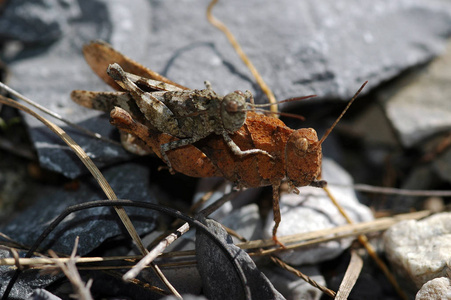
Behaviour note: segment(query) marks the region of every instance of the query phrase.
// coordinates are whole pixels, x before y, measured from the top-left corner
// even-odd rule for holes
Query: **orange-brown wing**
[[[106,72],[109,65],[113,63],[117,63],[127,72],[151,79],[160,81],[188,90],[189,88],[182,86],[155,72],[147,68],[112,48],[109,44],[103,41],[93,41],[83,47],[83,52],[85,59],[94,72],[105,82],[116,90],[122,91],[122,89]]]
[[[255,148],[261,149],[266,151],[272,155],[275,159],[271,159],[266,156],[259,156],[258,169],[262,182],[273,183],[274,180],[278,181],[283,179],[285,176],[285,146],[289,137],[294,131],[294,130],[288,127],[280,120],[276,118],[267,116],[260,114],[249,112],[245,123],[246,129]]]
[[[280,181],[285,177],[284,160],[284,147],[289,135],[293,130],[289,128],[280,120],[251,112],[249,111],[245,124],[236,132],[231,137],[241,150],[257,149],[261,149],[270,153],[274,158],[274,160],[263,154],[253,154],[240,157],[234,155],[221,136],[216,135],[212,135],[196,143],[199,148],[210,160],[223,175],[227,179],[245,187],[256,187],[270,185],[275,181]]]

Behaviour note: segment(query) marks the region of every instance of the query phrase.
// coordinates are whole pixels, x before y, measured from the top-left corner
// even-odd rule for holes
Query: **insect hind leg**
[[[131,94],[137,105],[148,121],[150,121],[154,127],[156,127],[159,131],[167,133],[174,136],[180,136],[180,130],[178,122],[173,113],[163,102],[159,100],[150,93],[144,92],[130,79],[125,71],[121,68],[119,64],[115,63],[109,66],[107,72],[122,88]]]

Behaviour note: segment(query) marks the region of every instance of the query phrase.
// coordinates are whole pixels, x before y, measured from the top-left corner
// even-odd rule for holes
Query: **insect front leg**
[[[256,154],[258,153],[266,155],[271,158],[273,158],[273,156],[271,155],[266,151],[259,149],[251,149],[243,151],[236,144],[225,131],[222,135],[224,139],[224,140],[232,152],[234,154],[238,156],[243,156],[251,154]]]

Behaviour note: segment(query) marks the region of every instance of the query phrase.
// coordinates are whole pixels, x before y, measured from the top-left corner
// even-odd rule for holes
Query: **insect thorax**
[[[216,131],[216,127],[220,126],[220,120],[219,109],[221,98],[212,90],[205,89],[203,90],[193,90],[185,92],[168,92],[164,94],[164,103],[173,113],[179,124],[180,134],[178,137],[193,137],[195,136],[204,137]]]

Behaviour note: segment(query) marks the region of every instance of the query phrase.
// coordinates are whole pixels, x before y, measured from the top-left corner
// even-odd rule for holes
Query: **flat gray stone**
[[[384,234],[384,245],[387,257],[394,268],[399,274],[419,288],[428,281],[435,278],[447,276],[450,271],[449,264],[451,257],[451,213],[440,213],[419,221],[411,220],[398,223],[389,228]]]
[[[44,289],[37,289],[33,291],[33,292],[27,300],[60,300],[62,299],[54,295],[48,291]]]
[[[0,229],[4,233],[20,243],[27,245],[32,245],[42,232],[63,210],[69,206],[89,201],[107,199],[93,178],[91,178],[82,182],[79,189],[72,191],[54,188],[43,188],[34,205],[23,212],[10,222]],[[128,235],[115,211],[110,207],[99,207],[73,213],[66,217],[44,241],[40,246],[44,249],[51,249],[60,253],[71,254],[76,236],[80,237],[77,255],[84,255],[99,246],[102,242],[111,237],[116,236],[122,233]],[[129,199],[156,203],[156,199],[148,188],[149,176],[147,168],[135,164],[126,164],[107,169],[103,174],[119,198]],[[135,227],[140,234],[150,231],[155,227],[155,212],[139,208],[127,207],[126,211]],[[134,182],[133,186],[128,182]]]
[[[443,51],[451,23],[451,5],[440,1],[384,1],[372,2],[350,1],[345,0],[330,2],[304,1],[300,2],[287,0],[262,4],[257,0],[220,2],[213,10],[215,16],[228,26],[278,99],[311,94],[326,97],[348,99],[365,80],[369,80],[370,86],[374,86],[395,76],[405,69],[426,61]],[[154,69],[161,70],[174,80],[190,87],[201,88],[204,80],[208,79],[219,92],[225,93],[238,89],[256,91],[253,78],[222,33],[210,26],[205,17],[206,2],[189,3],[172,0],[162,2],[156,1],[153,12],[155,31],[149,45],[152,53],[145,62]],[[419,18],[429,22],[418,22]]]
[[[440,177],[448,182],[451,182],[451,149],[449,149],[443,153],[436,158],[433,163],[434,169]]]
[[[70,92],[75,89],[98,90],[110,90],[107,86],[94,74],[84,61],[81,50],[83,45],[94,39],[105,39],[127,52],[133,50],[133,55],[146,52],[146,43],[129,43],[135,28],[142,28],[139,39],[143,42],[151,34],[144,29],[150,28],[149,22],[150,6],[143,0],[135,1],[131,4],[127,1],[108,1],[104,0],[82,1],[43,1],[20,1],[7,8],[0,21],[7,24],[14,24],[14,38],[25,43],[35,42],[34,46],[22,47],[15,44],[9,44],[3,58],[10,68],[11,75],[7,83],[24,95],[67,119],[111,139],[116,131],[110,124],[106,115],[99,118],[100,113],[80,107],[70,100]],[[52,132],[31,116],[24,115],[29,128],[30,135],[38,154],[41,165],[48,169],[61,173],[70,178],[74,178],[83,173],[87,173],[86,169],[66,145]],[[127,159],[131,156],[120,146],[98,141],[66,126],[62,126],[89,155],[99,167]],[[61,126],[65,123],[55,122]]]
[[[165,1],[136,1],[114,0],[72,1],[43,0],[39,1],[17,1],[5,10],[1,21],[0,38],[17,40],[27,43],[27,48],[15,43],[8,43],[2,57],[11,70],[10,85],[34,100],[65,117],[109,137],[113,131],[106,118],[97,119],[98,113],[78,107],[70,101],[69,94],[72,89],[101,90],[109,89],[91,71],[81,56],[81,46],[93,39],[103,39],[127,55],[178,82],[192,88],[203,88],[204,79],[211,81],[215,90],[223,94],[236,90],[250,89],[259,99],[262,94],[251,75],[224,36],[207,22],[205,16],[207,1],[195,2],[169,0]],[[429,60],[443,51],[451,28],[451,4],[443,1],[388,1],[366,2],[347,0],[328,2],[286,0],[261,4],[258,0],[244,1],[219,2],[213,13],[228,26],[278,99],[314,94],[322,97],[348,99],[366,79],[370,81],[369,87],[373,87],[396,76],[406,69]],[[27,117],[31,135],[44,167],[61,172],[72,179],[85,171],[50,133],[45,133],[35,121]],[[121,148],[101,143],[77,134],[76,139],[96,160],[99,165],[126,158],[126,153]]]
[[[278,237],[299,233],[315,231],[347,224],[347,222],[330,200],[325,191],[319,188],[311,187],[299,187],[300,194],[282,194],[280,201],[280,209],[282,219],[277,232]],[[352,187],[353,181],[348,173],[332,160],[323,157],[322,172],[322,178],[329,182],[329,189],[332,194],[354,222],[360,222],[371,221],[373,217],[371,210],[367,207],[359,202]],[[309,247],[304,247],[294,250],[285,251],[276,255],[288,263],[294,265],[313,264],[335,258],[351,245],[353,238],[345,238],[347,239],[336,240]],[[264,229],[264,236],[268,238],[272,237],[272,229],[274,224],[272,210],[267,218]]]
[[[38,270],[28,270],[25,272],[23,272],[16,282],[11,291],[9,295],[9,299],[27,299],[32,294],[34,289],[44,287],[55,281],[57,279],[61,277],[61,276],[40,275]],[[9,266],[0,266],[0,297],[3,297],[4,292],[10,280],[13,275],[15,270]],[[13,257],[9,251],[0,248],[0,258],[11,258]]]
[[[81,12],[76,0],[39,0],[33,1],[19,0],[2,5],[2,16],[0,19],[0,40],[19,40],[28,43],[44,43],[52,42],[62,37],[65,32],[69,30],[69,21],[80,16]]]
[[[415,70],[408,75],[396,81],[379,94],[379,98],[385,103],[384,106],[388,117],[397,133],[402,144],[406,147],[410,147],[419,143],[428,137],[440,132],[445,132],[451,130],[451,107],[449,99],[451,88],[448,83],[451,78],[451,43],[449,43],[446,52],[424,68]]]

